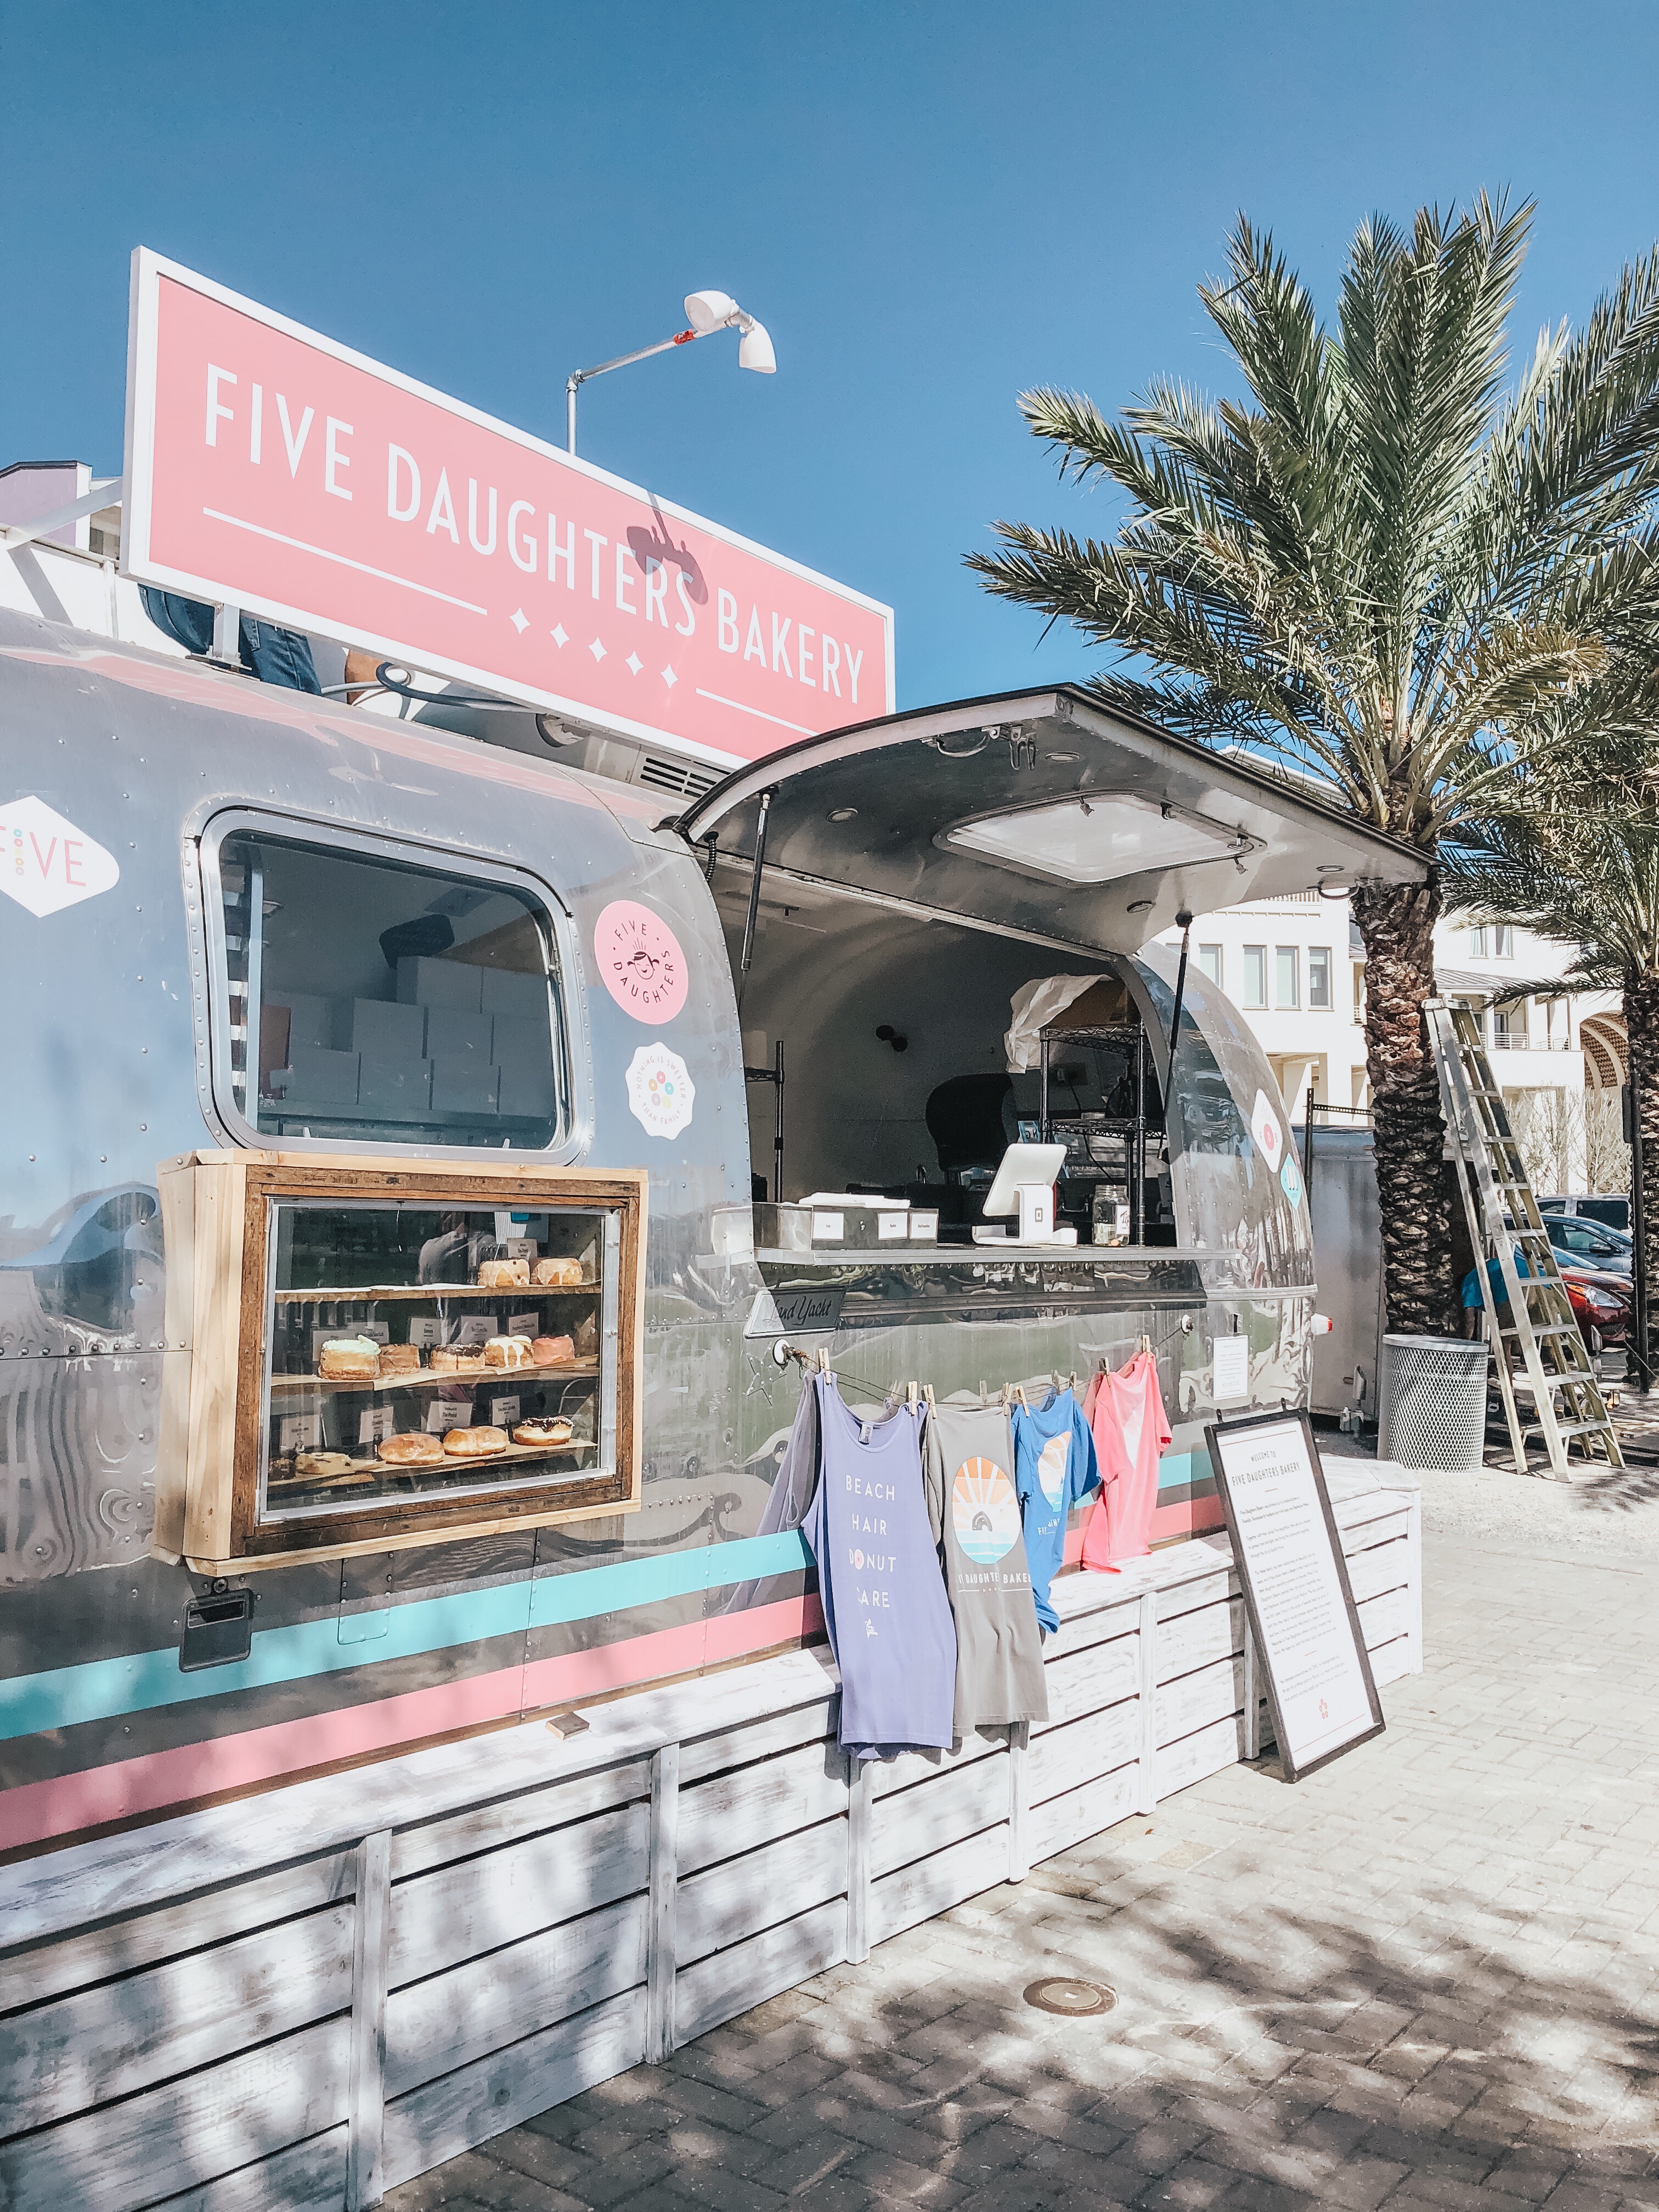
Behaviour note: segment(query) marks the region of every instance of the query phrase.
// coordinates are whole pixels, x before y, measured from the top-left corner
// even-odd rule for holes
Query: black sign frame
[[[1305,1408],[1286,1408],[1206,1426],[1206,1444],[1245,1605],[1255,1657],[1266,1690],[1285,1779],[1294,1784],[1384,1732],[1386,1725],[1310,1418]],[[1371,1725],[1305,1764],[1297,1765],[1290,1745],[1268,1644],[1262,1632],[1260,1610],[1245,1545],[1238,1532],[1222,1446],[1223,1440],[1257,1427],[1300,1424],[1371,1717]]]

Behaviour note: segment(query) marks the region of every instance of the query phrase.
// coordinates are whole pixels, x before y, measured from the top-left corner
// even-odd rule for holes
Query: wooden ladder
[[[1489,1322],[1496,1364],[1517,1472],[1528,1473],[1528,1444],[1542,1440],[1553,1479],[1569,1480],[1568,1452],[1576,1445],[1582,1458],[1622,1468],[1621,1449],[1568,1295],[1472,1010],[1437,997],[1425,1001],[1425,1014],[1458,1170],[1470,1239]],[[1532,1395],[1534,1419],[1523,1424],[1517,1404],[1510,1346],[1519,1350]],[[1496,1255],[1510,1319],[1504,1323],[1486,1256]],[[1516,1268],[1517,1248],[1528,1272]]]

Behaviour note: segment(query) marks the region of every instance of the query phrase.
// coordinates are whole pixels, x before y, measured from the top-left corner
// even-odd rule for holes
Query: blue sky
[[[0,141],[8,149],[0,257],[0,459],[78,457],[111,472],[120,466],[128,254],[141,241],[478,407],[559,441],[568,370],[671,333],[688,289],[725,288],[769,325],[781,365],[775,379],[742,374],[724,337],[623,372],[584,393],[581,450],[602,465],[895,605],[902,706],[1089,672],[1096,659],[1076,636],[988,600],[959,565],[999,515],[1109,529],[1103,498],[1065,490],[1015,412],[1015,393],[1036,381],[1078,386],[1112,409],[1160,373],[1224,389],[1226,366],[1194,297],[1238,208],[1273,231],[1324,301],[1359,218],[1503,186],[1540,203],[1516,337],[1523,352],[1540,322],[1573,317],[1659,232],[1659,9],[1631,4],[1248,5],[884,4],[766,5],[287,4],[279,13],[161,3],[144,9],[0,1]]]

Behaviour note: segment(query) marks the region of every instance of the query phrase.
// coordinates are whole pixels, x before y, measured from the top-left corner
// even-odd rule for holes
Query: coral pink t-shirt
[[[1139,1352],[1121,1370],[1100,1374],[1091,1389],[1091,1427],[1103,1485],[1086,1528],[1081,1559],[1085,1569],[1108,1571],[1119,1561],[1147,1554],[1158,1495],[1159,1459],[1171,1439],[1152,1354]]]

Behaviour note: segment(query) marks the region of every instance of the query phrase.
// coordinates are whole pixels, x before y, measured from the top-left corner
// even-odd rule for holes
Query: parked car
[[[1602,1194],[1542,1196],[1537,1202],[1543,1214],[1559,1213],[1594,1220],[1629,1233],[1630,1225],[1628,1195]]]
[[[1633,1306],[1633,1291],[1630,1277],[1587,1268],[1564,1260],[1561,1266],[1562,1280],[1591,1356],[1609,1345],[1626,1342]]]
[[[1613,1274],[1629,1277],[1632,1267],[1633,1240],[1631,1236],[1591,1218],[1545,1212],[1543,1218],[1552,1243],[1563,1266],[1571,1262]]]

